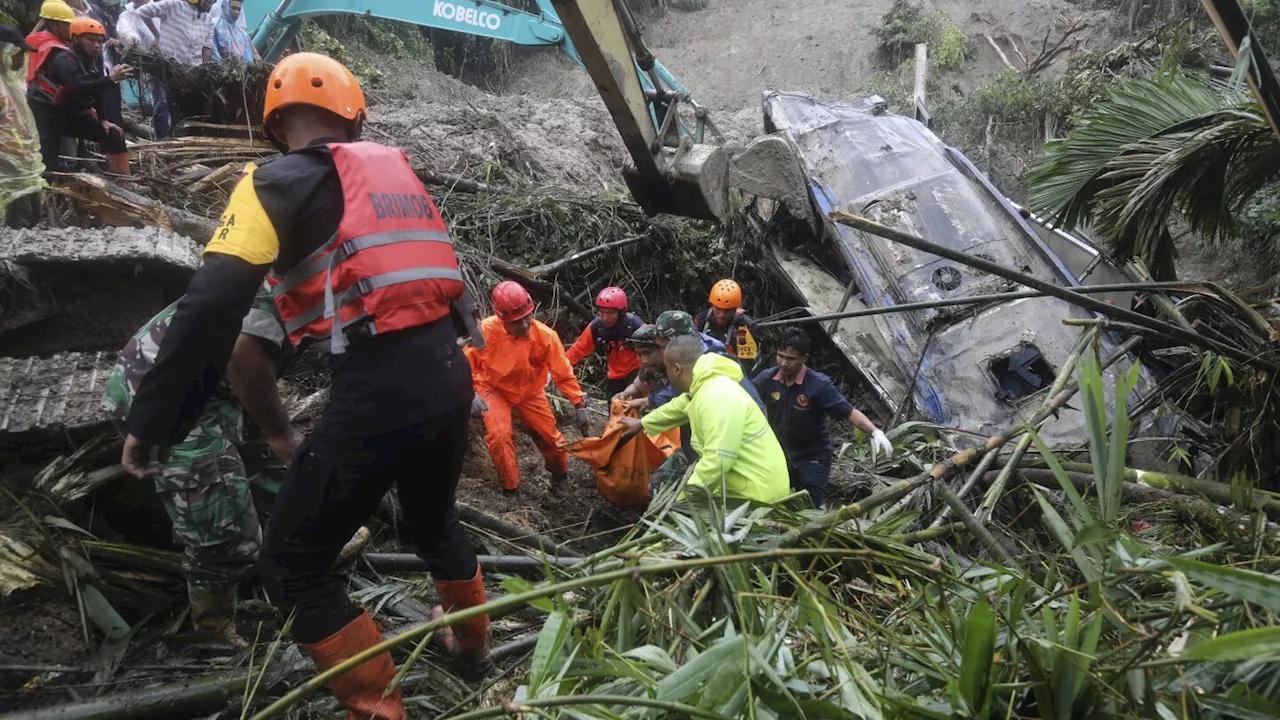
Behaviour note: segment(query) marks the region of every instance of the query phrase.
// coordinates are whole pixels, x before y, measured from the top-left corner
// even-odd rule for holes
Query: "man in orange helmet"
[[[103,71],[102,58],[107,32],[101,23],[85,15],[66,20],[48,19],[50,30],[34,33],[27,40],[39,49],[29,65],[27,99],[38,129],[43,162],[48,171],[61,170],[60,151],[64,135],[98,143],[106,156],[108,171],[117,174],[129,174],[129,157],[122,128],[108,118],[113,114],[115,85],[133,74],[129,65],[116,65],[108,75]],[[73,11],[63,3],[45,2],[48,13],[60,18]],[[61,33],[64,27],[72,46],[64,45]]]
[[[598,317],[591,321],[567,352],[567,356],[571,365],[575,366],[591,354],[599,352],[605,355],[607,367],[606,397],[611,398],[626,389],[639,374],[640,361],[636,352],[626,342],[644,322],[638,315],[628,312],[628,299],[624,291],[617,287],[606,287],[599,292],[595,301]]]
[[[163,341],[153,367],[139,383],[129,415],[122,461],[127,471],[140,476],[157,473],[167,448],[186,437],[226,366],[242,319],[265,275],[292,345],[319,340],[331,352],[332,395],[316,428],[296,449],[271,514],[260,564],[264,588],[283,616],[293,615],[292,635],[323,671],[382,641],[373,617],[352,603],[331,566],[343,545],[374,510],[394,483],[419,553],[428,562],[444,612],[484,603],[485,591],[477,560],[454,509],[454,495],[466,450],[470,410],[474,397],[469,367],[456,342],[465,324],[459,304],[466,292],[449,233],[437,209],[400,150],[358,140],[366,114],[364,95],[355,76],[339,62],[315,53],[297,53],[279,62],[268,79],[264,115],[265,133],[287,153],[260,166],[247,165]],[[406,714],[398,690],[382,696],[395,672],[390,655],[383,652],[333,681],[329,687],[355,718],[401,719]],[[489,619],[484,615],[454,625],[455,668],[469,678],[488,671]]]
[[[471,364],[477,393],[484,403],[476,409],[482,411],[486,429],[486,444],[507,495],[517,496],[520,483],[519,468],[516,457],[511,415],[514,410],[528,429],[543,456],[553,492],[561,490],[567,473],[568,456],[561,446],[564,440],[544,391],[548,374],[577,410],[576,421],[583,436],[589,433],[589,419],[583,394],[557,333],[533,317],[534,302],[525,288],[515,281],[503,281],[492,292],[493,315],[481,322],[485,348],[466,347],[465,351]]]
[[[714,284],[709,295],[710,306],[695,317],[694,323],[697,330],[723,343],[729,354],[738,359],[745,369],[754,365],[758,352],[756,340],[754,336],[756,321],[746,314],[742,306],[743,295],[739,284],[731,279],[722,279]]]

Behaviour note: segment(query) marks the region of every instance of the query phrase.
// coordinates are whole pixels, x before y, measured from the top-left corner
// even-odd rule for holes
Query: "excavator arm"
[[[635,200],[650,214],[666,213],[704,219],[723,219],[728,211],[729,153],[723,145],[705,141],[708,129],[717,141],[723,141],[707,113],[646,47],[624,0],[536,0],[538,13],[525,12],[491,0],[283,0],[275,10],[267,13],[254,32],[254,44],[268,61],[278,58],[295,38],[302,18],[333,13],[366,15],[509,41],[524,45],[558,47],[587,70],[613,120],[632,161],[622,171]],[[781,180],[754,174],[746,186],[756,195],[793,198],[807,195],[793,169]],[[808,212],[805,201],[791,201],[799,212]],[[760,152],[778,154],[778,147],[762,147]],[[782,165],[799,167],[795,161]]]

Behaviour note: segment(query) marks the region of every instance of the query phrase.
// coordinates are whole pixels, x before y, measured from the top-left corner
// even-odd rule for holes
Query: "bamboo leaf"
[[[513,576],[503,580],[501,586],[509,594],[516,594],[526,592],[532,590],[535,586],[530,582],[523,578]],[[554,602],[549,598],[539,598],[528,602],[529,606],[543,612],[550,613],[555,612]]]
[[[1072,545],[1072,549],[1078,548],[1083,546],[1108,541],[1116,534],[1108,528],[1100,525],[1088,525],[1082,529],[1076,534]]]
[[[1257,697],[1241,698],[1231,698],[1220,695],[1201,695],[1196,698],[1197,703],[1210,710],[1240,720],[1273,720],[1280,717],[1280,704],[1276,704]]]
[[[562,665],[559,660],[566,643],[573,633],[574,623],[562,613],[557,611],[550,614],[539,634],[530,665],[529,678],[530,692],[537,696],[550,675]]]
[[[1189,659],[1213,661],[1231,661],[1280,658],[1280,627],[1273,626],[1239,631],[1231,633],[1198,643],[1186,649],[1182,656]]]
[[[725,638],[701,653],[659,682],[656,698],[660,700],[680,701],[698,691],[702,684],[708,681],[721,664],[726,662],[736,654],[741,652],[742,639],[736,636]]]
[[[994,648],[997,626],[993,611],[987,597],[982,594],[972,608],[966,623],[966,631],[961,659],[959,688],[960,694],[972,716],[982,716],[988,704],[988,693],[993,664]]]
[[[1237,598],[1280,612],[1280,577],[1247,570],[1213,564],[1181,557],[1166,557],[1163,561],[1201,583]]]
[[[654,645],[644,645],[622,653],[623,657],[640,661],[665,673],[674,672],[679,667],[665,650]]]

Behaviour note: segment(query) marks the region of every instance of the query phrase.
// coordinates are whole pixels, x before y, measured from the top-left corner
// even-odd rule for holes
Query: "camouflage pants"
[[[251,491],[251,482],[236,443],[241,423],[241,409],[235,402],[213,400],[206,409],[196,427],[184,442],[172,447],[170,460],[156,480],[156,487],[172,523],[175,538],[185,549],[183,571],[189,585],[204,588],[220,587],[237,583],[256,563],[262,542],[262,533]]]

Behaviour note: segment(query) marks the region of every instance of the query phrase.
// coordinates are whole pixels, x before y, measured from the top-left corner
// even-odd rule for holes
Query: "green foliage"
[[[333,37],[348,45],[379,54],[407,60],[431,61],[433,50],[418,27],[408,23],[349,14],[336,14],[318,17],[315,22]]]
[[[324,54],[341,62],[350,69],[365,88],[377,88],[383,86],[384,78],[383,73],[367,62],[354,57],[343,44],[314,22],[308,20],[303,22],[301,33],[301,40],[304,48],[310,51]]]
[[[929,44],[930,67],[942,72],[953,72],[961,69],[969,51],[965,36],[950,20],[946,13],[927,11],[923,4],[910,0],[897,0],[872,32],[877,41],[877,58],[883,69],[893,70],[914,57],[916,44],[924,43]]]
[[[1168,222],[1176,215],[1186,220],[1191,230],[1210,242],[1221,242],[1235,234],[1235,217],[1257,193],[1280,180],[1280,147],[1252,97],[1238,87],[1213,86],[1177,73],[1167,77],[1129,81],[1082,117],[1080,126],[1065,138],[1048,143],[1027,180],[1032,187],[1032,208],[1049,216],[1065,230],[1091,224],[1116,259],[1141,258],[1159,279],[1173,279],[1175,252]]]
[[[1236,218],[1238,225],[1238,252],[1258,260],[1261,277],[1280,275],[1280,183],[1268,187],[1261,191],[1253,198],[1247,202]]]
[[[24,29],[35,20],[34,14],[30,10],[29,4],[21,0],[0,0],[0,24],[14,25]]]
[[[938,35],[935,42],[929,47],[930,64],[934,69],[944,72],[956,72],[962,69],[965,60],[969,52],[966,38],[959,28],[951,24],[947,24]]]

